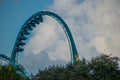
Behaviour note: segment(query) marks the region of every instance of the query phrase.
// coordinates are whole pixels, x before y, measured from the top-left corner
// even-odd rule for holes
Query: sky
[[[0,0],[0,53],[10,56],[17,35],[20,29],[23,24],[30,16],[39,11],[45,10],[54,12],[55,13],[62,17],[68,25],[71,31],[77,47],[80,59],[85,58],[89,60],[93,57],[98,56],[102,54],[106,54],[108,55],[112,54],[112,56],[116,56],[120,57],[120,26],[120,0],[33,0],[4,0]],[[41,24],[37,25],[37,27],[30,33],[32,34],[24,47],[24,52],[19,54],[19,63],[20,63],[31,73],[36,73],[38,69],[42,69],[51,65],[58,64],[64,64],[62,65],[69,63],[71,60],[69,47],[67,39],[63,30],[59,24],[52,18],[48,16],[44,16],[44,22]]]

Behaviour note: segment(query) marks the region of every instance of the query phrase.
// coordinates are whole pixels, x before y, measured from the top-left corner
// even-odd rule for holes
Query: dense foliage
[[[119,80],[120,78],[120,59],[117,57],[112,57],[105,55],[101,55],[101,56],[94,58],[93,58],[89,61],[88,61],[85,59],[83,59],[73,64],[68,64],[65,66],[52,66],[48,68],[47,68],[44,70],[39,70],[37,74],[34,77],[33,75],[33,80]],[[14,66],[8,65],[4,65],[6,66],[0,66],[0,80],[26,80],[25,78],[20,75],[21,74],[16,73],[16,68],[12,67]]]
[[[18,73],[16,72],[16,68],[10,65],[3,65],[5,66],[0,65],[0,80],[27,80],[25,78]]]
[[[65,66],[67,67],[60,66],[56,66],[50,67],[44,70],[39,70],[38,74],[34,77],[35,79],[36,80],[119,80],[120,78],[120,68],[119,61],[120,59],[117,57],[112,57],[105,55],[101,55],[101,56],[94,58],[93,57],[91,61],[87,61],[86,59],[83,59],[74,64],[69,64]]]

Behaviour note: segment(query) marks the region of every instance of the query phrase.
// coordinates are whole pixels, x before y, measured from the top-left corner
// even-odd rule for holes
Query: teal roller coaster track
[[[28,72],[24,69],[24,67],[17,62],[17,57],[18,53],[24,51],[23,47],[25,44],[25,40],[27,40],[27,35],[31,34],[30,33],[30,31],[32,31],[35,26],[36,28],[36,25],[41,23],[42,21],[43,23],[43,16],[44,16],[46,15],[51,17],[55,19],[62,27],[65,33],[69,43],[70,52],[71,56],[71,62],[73,63],[77,61],[78,61],[79,58],[78,55],[77,49],[73,38],[70,30],[68,26],[62,18],[56,14],[52,12],[46,11],[43,11],[39,12],[31,16],[24,24],[19,32],[19,34],[17,36],[14,47],[13,48],[11,55],[11,57],[9,57],[3,54],[0,54],[0,59],[4,60],[8,62],[17,68],[18,72],[22,74],[24,76],[28,78],[32,78],[31,77]]]

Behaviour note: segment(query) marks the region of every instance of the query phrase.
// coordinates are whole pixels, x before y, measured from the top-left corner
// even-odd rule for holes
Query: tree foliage
[[[1,65],[0,66],[0,80],[27,80],[25,78],[18,73],[17,72],[16,68],[11,65],[3,65],[5,66]]]
[[[117,57],[113,57],[106,55],[101,55],[101,56],[93,58],[89,61],[88,61],[85,59],[84,58],[73,64],[68,64],[65,66],[52,66],[43,70],[39,70],[37,74],[35,76],[34,75],[32,80],[119,80],[120,78],[120,59]],[[26,79],[18,73],[16,72],[16,68],[12,67],[14,66],[8,65],[3,65],[5,66],[0,65],[0,80],[28,80]]]
[[[86,59],[83,59],[73,64],[67,64],[65,67],[61,66],[56,66],[50,67],[44,70],[39,70],[38,74],[33,78],[36,80],[119,80],[120,78],[120,68],[119,61],[120,59],[117,57],[111,57],[107,55],[101,55],[101,56],[94,58],[93,57],[91,61],[87,61]]]
[[[96,80],[119,80],[120,78],[120,68],[119,61],[120,59],[117,57],[112,57],[105,55],[100,56],[102,57],[97,57],[92,59],[90,64],[89,65],[90,69],[94,70],[92,72],[91,78],[92,77]]]

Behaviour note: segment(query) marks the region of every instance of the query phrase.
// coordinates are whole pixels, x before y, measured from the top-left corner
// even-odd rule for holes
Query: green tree
[[[67,73],[65,74],[69,74],[66,79],[71,80],[89,80],[89,70],[87,62],[84,58],[82,60],[77,62],[73,64],[68,64],[70,65],[66,66]]]
[[[93,58],[89,61],[88,61],[85,59],[84,58],[73,64],[68,64],[65,66],[52,66],[48,68],[47,68],[44,70],[38,70],[40,71],[36,74],[38,75],[33,76],[33,79],[31,80],[119,80],[120,78],[120,58],[116,57],[112,57],[108,55],[101,55],[101,56]],[[17,72],[16,68],[10,65],[3,65],[5,66],[0,65],[0,80],[28,80],[22,76]]]
[[[119,66],[119,61],[120,59],[117,57],[111,57],[107,55],[102,55],[99,57],[93,58],[90,63],[89,66],[92,72],[91,71],[91,75],[90,75],[93,80],[119,80],[120,78],[120,72],[119,68],[120,64]]]
[[[1,65],[0,66],[0,80],[27,80],[25,78],[18,73],[17,72],[16,68],[10,65],[3,65],[5,66]]]
[[[47,68],[44,70],[39,70],[38,74],[34,77],[34,80],[119,80],[120,78],[120,66],[119,61],[120,59],[117,57],[113,57],[106,55],[101,55],[101,56],[93,58],[91,59],[93,60],[88,61],[85,59],[83,59],[73,64],[67,64],[67,65],[63,67],[64,66],[54,66]]]
[[[66,80],[64,79],[66,75],[62,73],[65,73],[65,69],[66,68],[57,66],[55,67],[54,65],[53,67],[47,68],[44,70],[39,70],[39,74],[38,72],[37,76],[34,77],[38,80],[59,80],[57,79],[62,80]]]

